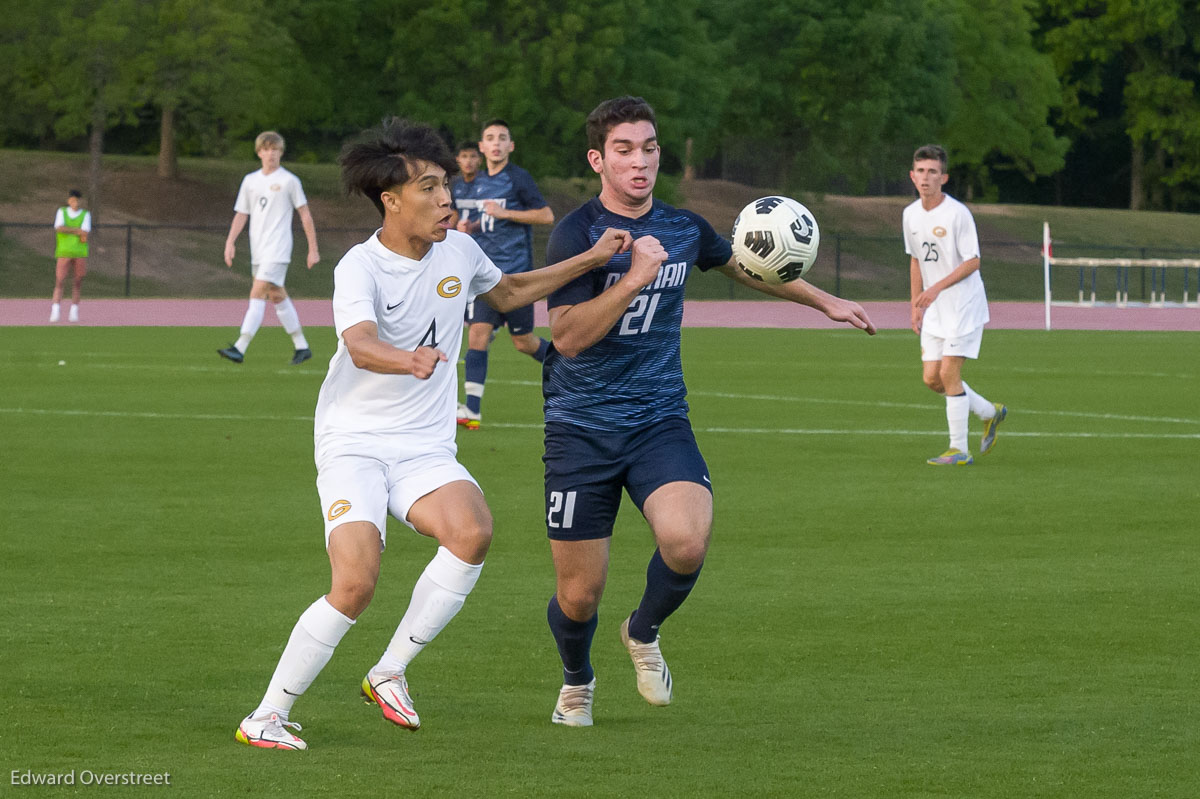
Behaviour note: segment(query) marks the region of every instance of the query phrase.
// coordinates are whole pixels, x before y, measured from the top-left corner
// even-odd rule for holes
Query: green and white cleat
[[[991,450],[995,443],[997,429],[1000,423],[1004,421],[1007,414],[1007,410],[1006,406],[1000,403],[994,403],[996,412],[994,417],[990,419],[984,420],[983,433],[980,450],[982,456]]]
[[[969,453],[956,449],[950,449],[941,455],[927,460],[927,464],[934,465],[952,465],[956,466],[973,464],[973,458]]]
[[[644,643],[630,637],[628,631],[630,618],[622,623],[620,630],[621,640],[629,652],[635,667],[638,691],[648,703],[658,706],[665,706],[671,703],[673,685],[671,675],[660,649],[658,635],[652,643]]]
[[[563,685],[551,718],[552,722],[566,726],[582,727],[593,726],[592,712],[596,682],[594,678],[585,685]]]

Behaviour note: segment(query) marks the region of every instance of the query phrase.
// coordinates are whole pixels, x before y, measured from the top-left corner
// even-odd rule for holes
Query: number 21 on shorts
[[[547,524],[549,528],[555,528],[568,529],[572,527],[577,491],[564,492],[556,491],[551,491],[549,495],[549,506],[547,518]]]

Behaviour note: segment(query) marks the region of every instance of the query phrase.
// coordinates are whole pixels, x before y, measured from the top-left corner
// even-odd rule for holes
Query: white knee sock
[[[993,418],[996,412],[995,407],[992,403],[977,393],[965,382],[961,383],[969,399],[971,412],[980,418],[985,420]]]
[[[439,547],[435,556],[427,566],[415,586],[410,604],[391,641],[374,670],[381,673],[401,672],[449,622],[461,608],[478,579],[483,564],[473,565],[460,560],[444,547]]]
[[[308,347],[298,315],[292,302],[289,297],[274,305],[276,315],[284,329],[292,338],[296,349],[307,349]]]
[[[949,426],[950,440],[950,448],[959,450],[963,452],[969,452],[968,439],[968,427],[970,411],[970,399],[966,394],[946,397],[946,414]]]
[[[239,351],[245,354],[249,344],[261,326],[266,308],[266,300],[260,299],[250,299],[249,304],[241,325],[239,337],[235,345]]]
[[[273,712],[286,719],[295,700],[304,693],[329,660],[341,639],[355,622],[336,610],[323,596],[304,611],[294,628],[260,705],[253,715],[258,718]]]

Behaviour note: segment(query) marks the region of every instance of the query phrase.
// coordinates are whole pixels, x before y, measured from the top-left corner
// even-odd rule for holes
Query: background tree
[[[964,198],[972,198],[977,191],[994,200],[996,195],[991,179],[991,170],[1015,170],[1029,180],[1055,173],[1063,166],[1068,140],[1055,134],[1050,111],[1061,103],[1061,94],[1052,58],[1035,50],[1031,32],[1035,24],[1027,9],[1028,0],[973,0],[969,3],[948,3],[955,68],[949,116],[939,139],[949,149],[954,173],[965,174]]]
[[[1200,13],[1195,4],[1176,0],[1047,0],[1042,8],[1045,46],[1055,61],[1063,91],[1063,127],[1076,140],[1085,135],[1085,128],[1110,116],[1120,121],[1128,155],[1119,171],[1129,177],[1129,208],[1160,207],[1195,199],[1200,177],[1200,103],[1198,99],[1197,38],[1200,34]],[[1104,92],[1114,79],[1119,88],[1119,107],[1105,108]],[[1168,190],[1176,196],[1168,200]]]

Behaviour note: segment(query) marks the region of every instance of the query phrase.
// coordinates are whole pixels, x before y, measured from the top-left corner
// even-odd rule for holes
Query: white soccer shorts
[[[946,338],[934,336],[922,329],[920,340],[922,355],[922,361],[939,361],[946,356],[957,356],[976,360],[980,351],[984,327],[982,325],[969,333],[960,337]]]
[[[284,286],[289,265],[288,263],[262,263],[253,265],[253,275],[254,279],[264,281],[281,287]]]
[[[389,462],[374,457],[349,454],[336,454],[328,456],[318,464],[317,490],[320,498],[326,545],[333,530],[344,523],[365,521],[374,524],[381,536],[381,551],[386,544],[386,520],[388,513],[412,528],[406,517],[413,504],[422,497],[449,483],[464,480],[479,486],[469,472],[450,455],[438,453]]]

